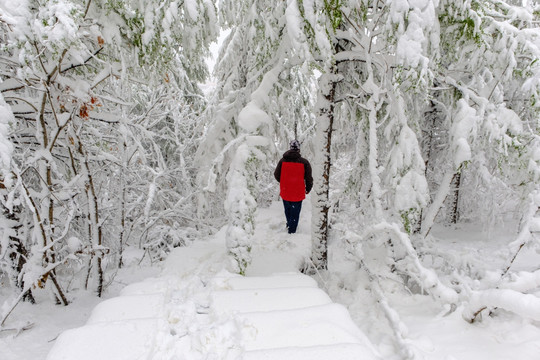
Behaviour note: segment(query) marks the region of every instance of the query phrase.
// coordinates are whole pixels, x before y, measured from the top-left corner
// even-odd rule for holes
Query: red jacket
[[[274,175],[277,181],[280,182],[280,195],[283,200],[295,202],[301,201],[305,198],[305,194],[311,191],[313,183],[311,165],[305,158],[302,158],[298,150],[289,150],[283,154],[283,158],[279,162],[275,170]]]

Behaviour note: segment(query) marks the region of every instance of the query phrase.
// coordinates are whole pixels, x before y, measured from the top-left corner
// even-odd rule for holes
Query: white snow
[[[540,321],[540,298],[531,294],[525,294],[509,289],[491,289],[473,293],[467,307],[464,312],[464,316],[468,319],[472,318],[475,311],[485,306],[504,309],[518,314],[522,317]]]
[[[223,230],[210,240],[198,240],[190,246],[176,249],[168,258],[159,274],[154,270],[145,269],[138,275],[147,274],[147,280],[132,282],[128,269],[122,269],[123,275],[119,281],[128,283],[117,296],[96,304],[99,300],[90,294],[78,293],[79,299],[66,308],[23,304],[13,319],[23,326],[29,318],[37,322],[35,327],[15,337],[0,335],[0,359],[5,360],[28,360],[42,359],[52,346],[47,359],[155,359],[231,359],[264,360],[373,359],[378,351],[383,359],[400,359],[391,343],[387,321],[375,304],[370,304],[370,295],[351,299],[346,294],[347,282],[339,292],[332,291],[331,295],[350,308],[334,303],[312,278],[298,273],[298,269],[310,253],[309,221],[310,217],[309,197],[304,203],[297,235],[289,235],[285,233],[282,203],[274,201],[268,209],[258,209],[256,216],[257,227],[253,238],[252,263],[247,269],[245,277],[228,272]],[[417,360],[505,360],[509,359],[536,360],[540,346],[540,331],[536,323],[507,312],[495,317],[486,317],[479,324],[470,324],[462,319],[463,305],[450,314],[430,297],[419,295],[402,296],[398,293],[387,295],[391,306],[400,316],[404,339]],[[508,230],[488,239],[472,227],[451,230],[435,226],[433,233],[438,242],[432,247],[450,256],[493,269],[500,268],[493,261],[500,261],[494,250],[507,240]],[[538,283],[538,276],[529,276],[524,273],[513,283],[520,288]],[[526,269],[537,260],[531,253],[530,260],[519,258],[516,266]],[[332,269],[354,277],[346,261]],[[330,255],[337,250],[338,243],[330,246]],[[63,328],[64,332],[54,341],[56,334]]]
[[[127,286],[119,296],[102,302],[94,308],[85,326],[63,332],[48,355],[47,360],[72,359],[155,359],[172,358],[207,359],[210,354],[220,359],[237,359],[241,353],[248,359],[280,358],[311,359],[335,353],[338,359],[350,359],[352,355],[367,359],[377,359],[376,351],[367,338],[353,322],[346,308],[332,301],[313,279],[296,271],[280,272],[281,266],[271,269],[272,265],[264,271],[278,271],[275,275],[242,277],[226,271],[227,261],[223,230],[211,241],[200,241],[189,247],[176,248],[167,261],[160,277]],[[292,236],[274,228],[282,219],[275,217],[267,224],[266,235],[274,229],[274,244],[279,237],[282,248],[292,246],[294,240],[306,235]],[[290,248],[289,269],[295,268],[306,252],[295,250]],[[265,263],[267,250],[259,243],[254,257]],[[272,212],[280,211],[277,202]]]
[[[405,174],[400,180],[399,184],[397,184],[396,189],[395,208],[399,210],[407,210],[413,208],[418,204],[424,206],[427,202],[425,194],[428,192],[428,188],[426,180],[424,176],[422,176],[416,172],[410,171]]]
[[[92,324],[87,324],[86,326],[66,331],[57,339],[55,345],[47,357],[47,359],[63,360],[78,359],[82,360],[85,359],[147,359],[151,357],[156,345],[156,339],[155,335],[165,325],[161,319],[147,319],[133,320],[126,321]]]
[[[157,294],[125,295],[106,300],[95,307],[86,324],[93,324],[111,322],[116,322],[135,319],[147,319],[160,318],[163,314],[165,297],[164,294]]]
[[[242,109],[238,116],[238,124],[245,130],[250,133],[255,132],[260,125],[264,123],[269,124],[270,122],[270,117],[253,102],[250,102]]]
[[[246,339],[245,347],[247,351],[254,350],[286,348],[291,347],[308,347],[326,345],[353,344],[361,345],[359,339],[365,340],[362,334],[352,321],[347,311],[343,306],[336,304],[290,310],[265,312],[255,312],[241,315],[249,325],[257,329],[253,337]],[[369,358],[369,351],[363,355]],[[303,354],[302,359],[307,358]]]
[[[401,299],[398,308],[410,332],[409,339],[417,358],[427,360],[507,360],[512,359],[533,360],[538,358],[540,345],[538,328],[528,321],[512,318],[485,319],[482,323],[472,325],[463,320],[460,309],[447,316],[424,297],[416,296],[409,299]]]
[[[144,209],[144,214],[145,218],[149,218],[151,208],[157,189],[155,179],[154,182],[150,183],[148,191],[148,196]]]
[[[81,249],[82,245],[82,243],[79,238],[73,237],[69,237],[67,240],[67,244],[69,252],[72,253],[73,253]]]
[[[425,37],[423,32],[421,28],[415,24],[411,24],[407,30],[406,34],[403,35],[398,41],[396,52],[396,55],[400,58],[405,59],[406,64],[410,64],[411,67],[417,67],[425,57],[422,54],[422,43],[425,42]]]
[[[445,83],[435,91],[453,87],[464,96],[457,107],[448,107],[451,122],[448,156],[455,166],[438,177],[439,192],[432,192],[433,205],[425,210],[429,190],[422,156],[415,133],[423,128],[393,126],[392,120],[379,121],[388,92],[374,73],[365,74],[363,87],[371,98],[363,105],[369,113],[369,145],[369,155],[365,178],[373,206],[356,207],[358,223],[340,224],[344,201],[331,209],[330,269],[309,277],[298,272],[310,259],[311,248],[309,196],[304,205],[298,235],[285,234],[282,204],[277,201],[262,209],[251,181],[261,181],[247,166],[267,159],[264,151],[276,141],[271,119],[277,107],[270,96],[278,81],[285,83],[298,58],[307,59],[301,70],[307,74],[311,61],[303,27],[310,23],[322,59],[333,59],[321,2],[288,0],[274,7],[271,1],[251,2],[246,17],[256,19],[261,5],[265,14],[279,13],[285,16],[244,24],[247,31],[234,34],[236,40],[244,36],[266,45],[279,38],[273,20],[284,32],[280,46],[257,72],[250,58],[236,70],[234,54],[259,53],[260,48],[232,46],[220,69],[247,72],[248,90],[263,77],[255,93],[234,92],[234,75],[219,90],[238,101],[216,109],[217,126],[205,140],[211,150],[200,158],[216,158],[204,171],[210,192],[220,189],[228,169],[227,209],[230,223],[212,238],[196,239],[189,246],[176,249],[164,263],[145,269],[136,265],[120,270],[116,277],[107,269],[107,291],[104,300],[78,288],[84,270],[69,277],[62,271],[61,281],[73,304],[59,308],[40,298],[37,305],[20,304],[6,326],[0,328],[0,360],[53,359],[367,359],[484,360],[503,359],[538,360],[540,351],[540,293],[538,201],[532,203],[530,216],[521,218],[518,237],[497,230],[488,235],[462,223],[451,228],[433,226],[451,185],[456,170],[469,161],[469,169],[481,162],[477,152],[489,142],[502,148],[501,155],[518,149],[521,170],[527,166],[534,176],[520,188],[535,187],[540,177],[540,138],[519,118],[528,110],[515,103],[538,94],[533,89],[538,83],[537,29],[520,29],[536,18],[529,0],[517,6],[498,2],[491,13],[469,11],[477,35],[487,42],[478,52],[465,48],[464,67],[454,67],[437,75]],[[11,60],[26,64],[13,72],[13,79],[39,79],[58,63],[46,56],[37,59],[28,46],[54,54],[67,48],[61,70],[81,63],[97,50],[88,48],[100,30],[107,45],[117,44],[131,35],[119,17],[135,15],[112,11],[106,20],[81,17],[86,2],[56,1],[0,0],[0,18],[6,31],[18,29],[7,41],[23,40]],[[391,0],[382,7],[369,9],[369,15],[384,15],[356,35],[358,46],[339,55],[352,60],[369,38],[374,54],[360,55],[367,65],[387,65],[381,58],[393,58],[404,72],[407,83],[413,70],[421,77],[412,89],[434,75],[430,60],[438,61],[438,11],[446,7],[459,18],[471,2],[441,2],[437,0]],[[143,45],[180,37],[185,41],[176,53],[191,64],[192,47],[202,50],[220,26],[212,0],[177,0],[149,2],[137,0],[128,3],[144,17]],[[118,71],[126,81],[131,57],[118,47],[123,69],[96,68],[94,79],[75,79],[59,70],[55,78],[59,86],[50,87],[86,101],[93,86]],[[61,224],[50,229],[55,238],[67,239],[59,243],[57,263],[42,263],[42,256],[30,257],[24,277],[28,286],[40,274],[66,260],[77,260],[72,253],[88,249]],[[11,191],[11,171],[13,146],[10,141],[13,112],[25,114],[21,104],[10,110],[0,93],[0,179]],[[355,253],[361,259],[384,249],[391,238],[396,253],[368,259],[385,269],[394,260],[397,272],[374,276],[353,256],[335,256],[349,237],[358,243],[373,234],[384,234]],[[400,212],[424,207],[423,237],[406,236],[398,220],[385,218],[392,206]],[[150,178],[147,194],[129,211],[142,212],[148,221],[160,189]],[[54,188],[42,188],[60,207],[54,217],[75,216],[76,206],[68,212],[61,209],[74,194]],[[11,220],[0,220],[0,257],[5,257],[16,228]],[[15,289],[6,289],[11,270],[0,278],[0,303],[4,314],[14,301]],[[248,263],[244,276],[233,274],[227,250]],[[50,149],[27,154],[26,160],[48,159],[51,164],[61,154]],[[402,132],[395,138],[401,146],[381,141],[381,124]],[[66,179],[53,166],[55,182],[83,183],[86,169],[78,178]],[[419,294],[405,294],[401,272],[407,273]],[[359,208],[382,220],[377,226],[365,226]],[[483,320],[473,324],[462,321],[484,307]],[[92,117],[118,122],[118,115],[92,111]],[[5,207],[11,211],[18,202],[14,191],[6,195]],[[326,92],[335,81],[327,74],[321,76],[321,91]],[[518,90],[520,80],[506,81],[519,71],[530,79]],[[112,93],[107,98],[127,108],[134,105]],[[337,150],[355,141],[347,134],[336,142]],[[72,113],[58,113],[59,126],[67,125]],[[498,168],[497,157],[486,157],[484,167]],[[115,155],[97,154],[92,160],[118,160]],[[31,68],[32,58],[44,61],[36,74]],[[346,16],[352,14],[354,6],[339,2]],[[33,237],[32,227],[22,226],[20,235]],[[34,244],[31,252],[44,255],[46,249]],[[385,50],[385,36],[391,28],[392,42]],[[480,63],[487,64],[481,74],[474,73]],[[142,250],[125,249],[138,254],[135,264],[141,259]],[[385,184],[381,176],[389,174],[392,185]],[[508,264],[509,255],[518,254],[515,263]],[[103,222],[114,222],[115,218],[99,216]],[[407,258],[391,258],[400,250]],[[33,17],[28,9],[34,5],[38,5]],[[511,264],[512,270],[503,276],[501,272]],[[189,172],[181,160],[179,170]],[[48,111],[55,108],[51,96]],[[493,21],[496,26],[479,26]],[[240,128],[228,125],[236,120]],[[190,216],[178,210],[178,217]],[[27,94],[44,90],[37,87]],[[320,165],[313,170],[321,175]],[[105,249],[95,244],[92,250]]]
[[[462,163],[471,159],[471,148],[469,142],[469,138],[475,137],[476,133],[476,126],[478,121],[478,117],[475,110],[471,107],[468,104],[465,100],[461,99],[458,102],[458,108],[454,117],[454,123],[451,129],[451,134],[454,154],[453,155],[453,161],[456,170]]]
[[[287,30],[289,38],[291,42],[295,48],[299,49],[302,47],[299,43],[303,37],[303,20],[301,16],[300,12],[298,8],[298,4],[296,0],[288,0],[288,4],[286,9],[285,14],[287,25]]]
[[[212,295],[213,306],[223,311],[244,312],[271,311],[275,311],[287,309],[296,309],[327,304],[332,302],[328,295],[318,288],[292,288],[262,289],[256,288],[252,289],[221,291],[215,291]]]
[[[268,289],[277,289],[285,287],[294,288],[302,288],[307,287],[316,288],[317,284],[315,280],[310,277],[304,276],[298,276],[293,272],[288,273],[276,274],[270,277],[266,276],[251,276],[247,277],[239,276],[230,276],[230,273],[225,276],[217,276],[213,279],[216,287],[225,290]]]
[[[141,37],[144,45],[147,46],[151,43],[152,40],[155,35],[155,31],[154,18],[155,17],[154,12],[155,9],[148,7],[145,12],[144,21],[145,26],[145,30]]]
[[[197,1],[193,0],[187,0],[185,1],[184,2],[184,6],[189,16],[192,20],[194,22],[196,22],[199,16],[198,5]]]

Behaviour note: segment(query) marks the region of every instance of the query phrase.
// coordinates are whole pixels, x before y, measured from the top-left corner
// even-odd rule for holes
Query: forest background
[[[540,53],[539,6],[536,1],[370,0],[291,0],[285,1],[137,0],[0,0],[0,204],[0,282],[11,294],[2,305],[0,320],[3,327],[19,302],[51,301],[68,306],[72,289],[91,289],[98,297],[124,262],[125,247],[138,246],[152,262],[164,259],[173,247],[185,246],[225,226],[232,270],[242,274],[249,263],[255,211],[277,199],[272,171],[290,139],[301,140],[303,155],[312,161],[315,182],[312,196],[312,253],[303,270],[324,276],[352,292],[356,289],[333,272],[327,244],[340,243],[348,260],[357,263],[356,277],[369,277],[375,298],[385,299],[385,293],[428,294],[472,322],[497,308],[513,311],[524,317],[540,322],[538,291],[540,276],[538,267],[516,272],[511,266],[522,249],[538,249],[540,237],[540,148],[539,125]],[[488,273],[433,248],[432,228],[438,224],[476,224],[488,232],[503,223],[512,228],[512,235],[500,250],[501,262],[497,269]],[[209,48],[225,30],[227,35],[221,47],[212,76],[216,88],[204,93],[200,86],[211,78],[208,67]],[[399,322],[388,303],[379,301],[389,318]],[[403,336],[395,325],[398,344]]]

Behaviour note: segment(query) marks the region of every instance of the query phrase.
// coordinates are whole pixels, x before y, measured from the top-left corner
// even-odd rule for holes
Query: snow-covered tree
[[[320,197],[314,202],[313,235],[315,248],[313,259],[317,266],[325,268],[324,251],[328,240],[355,232],[361,236],[351,236],[350,243],[362,266],[374,279],[400,281],[414,290],[415,284],[443,302],[456,303],[458,296],[451,286],[440,281],[435,273],[419,261],[425,250],[421,245],[435,222],[444,220],[441,209],[455,222],[459,213],[478,214],[491,222],[510,208],[519,213],[520,202],[510,199],[523,198],[536,188],[537,150],[537,122],[535,118],[535,68],[537,33],[533,30],[534,8],[501,3],[410,2],[361,2],[303,1],[304,31],[315,39],[329,39],[326,48],[313,40],[312,49],[315,61],[325,64],[319,94],[319,113],[326,115],[318,118],[318,154],[327,154],[316,161],[315,191]],[[483,182],[488,189],[497,189],[498,199],[505,199],[505,208],[489,205],[491,213],[477,212],[470,205],[484,202],[488,192],[475,192]],[[354,166],[349,168],[348,185],[343,191],[332,191],[332,179],[343,178],[342,170],[332,165],[337,162],[344,165],[333,153],[339,150],[341,157],[346,156]],[[467,194],[468,203],[459,200],[461,193]],[[347,120],[356,124],[356,130],[345,124]],[[372,258],[378,259],[374,264],[365,260]]]
[[[123,248],[130,243],[145,249],[152,259],[163,259],[171,248],[189,243],[197,234],[226,225],[227,246],[237,272],[244,273],[249,262],[256,208],[277,198],[277,185],[271,176],[282,146],[297,137],[313,166],[312,217],[313,267],[332,270],[327,251],[329,244],[348,246],[348,255],[357,262],[359,273],[370,279],[371,291],[387,316],[404,357],[411,357],[399,317],[386,297],[388,291],[427,292],[442,304],[467,303],[465,316],[472,321],[487,308],[511,307],[509,299],[523,299],[529,289],[521,290],[516,283],[535,274],[515,274],[511,267],[518,251],[538,241],[538,198],[540,174],[539,100],[540,70],[540,33],[537,28],[539,9],[535,2],[495,1],[389,1],[354,0],[220,1],[219,6],[208,0],[99,1],[95,0],[0,0],[0,180],[1,214],[0,269],[18,289],[18,298],[33,300],[44,286],[60,303],[69,303],[68,288],[81,285],[103,292],[107,267],[123,266]],[[429,247],[433,226],[467,220],[492,225],[510,214],[518,225],[515,238],[508,242],[508,261],[494,282],[464,270],[459,276],[437,273],[421,260],[426,257],[445,257]],[[197,85],[208,77],[205,61],[210,43],[216,39],[220,29],[230,31],[222,46],[214,74],[217,89],[206,98]],[[444,258],[448,268],[459,266]]]
[[[190,239],[190,230],[172,231],[185,227],[195,231],[201,225],[184,212],[194,205],[192,185],[193,164],[184,162],[194,150],[196,133],[202,128],[195,121],[205,101],[197,85],[209,75],[204,61],[210,44],[217,36],[215,5],[207,1],[126,1],[122,2],[61,0],[49,1],[2,2],[0,16],[3,55],[0,64],[2,95],[15,117],[8,135],[14,147],[10,163],[10,178],[3,171],[3,190],[4,218],[12,220],[13,236],[16,256],[12,256],[2,247],[2,269],[16,269],[13,277],[25,284],[22,293],[38,287],[50,287],[58,300],[66,305],[69,301],[64,284],[58,277],[83,271],[86,275],[79,285],[93,285],[101,295],[105,283],[104,268],[114,264],[126,242],[136,240],[158,258],[171,246],[177,246]]]

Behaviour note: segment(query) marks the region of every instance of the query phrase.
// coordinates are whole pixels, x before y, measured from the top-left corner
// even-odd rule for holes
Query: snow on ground
[[[298,271],[309,258],[311,254],[311,245],[310,228],[311,210],[310,197],[308,196],[303,205],[296,234],[287,234],[286,229],[286,222],[282,202],[273,202],[269,208],[265,209],[261,209],[257,212],[256,221],[257,226],[253,241],[252,258],[252,262],[246,270],[246,275],[251,276],[263,276],[278,272],[291,272]]]
[[[253,261],[244,278],[227,272],[228,262],[224,249],[224,231],[207,241],[201,241],[172,253],[163,266],[151,269],[129,268],[121,271],[107,294],[109,298],[103,302],[87,292],[74,292],[75,302],[67,307],[53,306],[48,302],[37,305],[20,304],[10,322],[20,324],[30,321],[35,322],[35,327],[20,334],[0,334],[0,360],[74,359],[85,360],[80,354],[95,354],[89,358],[131,359],[145,358],[156,360],[177,358],[194,359],[236,359],[244,352],[244,359],[356,359],[378,351],[385,360],[398,359],[391,330],[386,319],[367,286],[367,277],[352,275],[360,272],[347,261],[333,264],[333,270],[350,275],[357,291],[346,291],[353,288],[346,277],[338,283],[326,276],[311,278],[297,273],[310,254],[309,222],[310,208],[309,200],[304,202],[298,234],[286,234],[282,203],[276,202],[257,212],[257,227],[252,251]],[[418,360],[501,360],[505,359],[536,360],[540,358],[540,324],[501,310],[477,323],[471,325],[462,319],[460,308],[449,314],[429,297],[417,295],[404,296],[398,292],[386,294],[391,306],[397,310],[406,329],[406,340]],[[485,236],[473,226],[462,226],[455,228],[435,228],[432,251],[457,264],[468,264],[474,271],[485,274],[498,268],[508,257],[504,250],[512,229],[501,230]],[[538,255],[533,251],[525,251],[517,257],[516,269],[532,271],[538,268]],[[99,351],[117,351],[112,358]],[[428,267],[433,266],[429,257],[422,259]],[[330,258],[339,244],[333,243]],[[65,332],[55,341],[59,333],[70,328],[75,328]],[[93,339],[84,345],[80,339]],[[327,292],[319,290],[317,283]]]
[[[407,344],[415,354],[415,359],[430,360],[536,360],[540,359],[540,323],[502,310],[495,310],[493,316],[483,316],[481,321],[471,324],[462,318],[463,309],[461,305],[452,313],[448,307],[442,307],[429,296],[411,295],[404,296],[400,290],[395,293],[387,293],[389,303],[398,313],[405,328]],[[426,247],[433,253],[437,255],[435,260],[428,256],[422,260],[427,267],[435,267],[448,266],[442,263],[441,257],[461,269],[470,269],[471,273],[487,276],[493,271],[503,268],[509,258],[506,244],[516,236],[515,228],[506,224],[488,234],[481,232],[473,223],[450,227],[436,226],[433,231],[434,241]],[[341,272],[345,281],[340,284],[330,286],[329,292],[335,301],[346,305],[356,323],[378,348],[384,359],[390,360],[401,359],[396,353],[389,324],[366,285],[368,281],[366,277],[358,276],[347,279],[345,273],[355,271],[354,266],[346,262],[334,263],[332,271]],[[534,271],[538,269],[540,262],[539,254],[533,249],[524,249],[518,256],[512,270]],[[340,251],[339,244],[331,244],[330,253]],[[354,286],[365,287],[355,292],[343,290]]]
[[[327,359],[330,353],[332,359],[377,359],[376,350],[355,324],[344,306],[334,303],[312,278],[297,272],[309,250],[306,234],[290,235],[273,229],[284,222],[279,216],[265,218],[262,210],[258,218],[261,225],[254,244],[253,263],[245,278],[225,270],[230,260],[226,255],[224,232],[219,233],[209,241],[200,241],[189,247],[177,248],[168,258],[160,276],[127,286],[119,296],[105,301],[96,306],[85,326],[63,332],[48,355],[47,360],[88,359],[210,359],[278,359],[282,360]],[[279,203],[267,211],[277,211]]]
[[[445,317],[445,311],[436,306],[430,298],[416,295],[396,301],[396,306],[409,330],[411,340],[424,356],[426,360],[444,359],[475,360],[506,360],[510,359],[529,360],[540,359],[540,323],[530,320],[502,310],[495,310],[493,316],[483,316],[480,322],[470,324],[462,319],[462,307]],[[516,237],[515,224],[503,224],[493,231],[486,233],[480,232],[474,224],[462,224],[458,226],[447,228],[440,226],[434,228],[433,233],[437,241],[432,245],[440,254],[444,254],[456,264],[467,264],[474,272],[488,277],[490,272],[498,271],[508,265],[509,253],[506,245]],[[533,271],[539,269],[540,257],[535,249],[523,249],[512,266],[513,271]]]
[[[397,308],[402,315],[402,319],[408,328],[410,340],[417,353],[422,354],[424,360],[458,360],[508,360],[512,359],[527,360],[540,359],[540,330],[537,324],[508,313],[500,314],[493,318],[485,317],[482,322],[470,324],[462,318],[460,308],[447,316],[437,308],[429,298],[424,296],[414,296],[409,298],[405,298]]]
[[[22,302],[18,305],[6,324],[6,328],[18,328],[28,324],[33,324],[32,328],[18,334],[14,331],[0,331],[0,360],[38,360],[45,359],[49,350],[51,349],[60,333],[68,329],[80,326],[88,320],[93,308],[104,299],[96,297],[95,292],[73,289],[73,284],[70,293],[71,303],[68,307],[54,305],[53,299],[39,299],[36,305]],[[105,290],[104,298],[116,296],[122,288],[129,284],[157,274],[161,271],[160,266],[150,266],[144,262],[140,265],[137,265],[143,253],[137,250],[129,249],[124,255],[125,261],[128,266],[119,270],[111,284]],[[0,285],[0,305],[7,298],[7,294]]]

